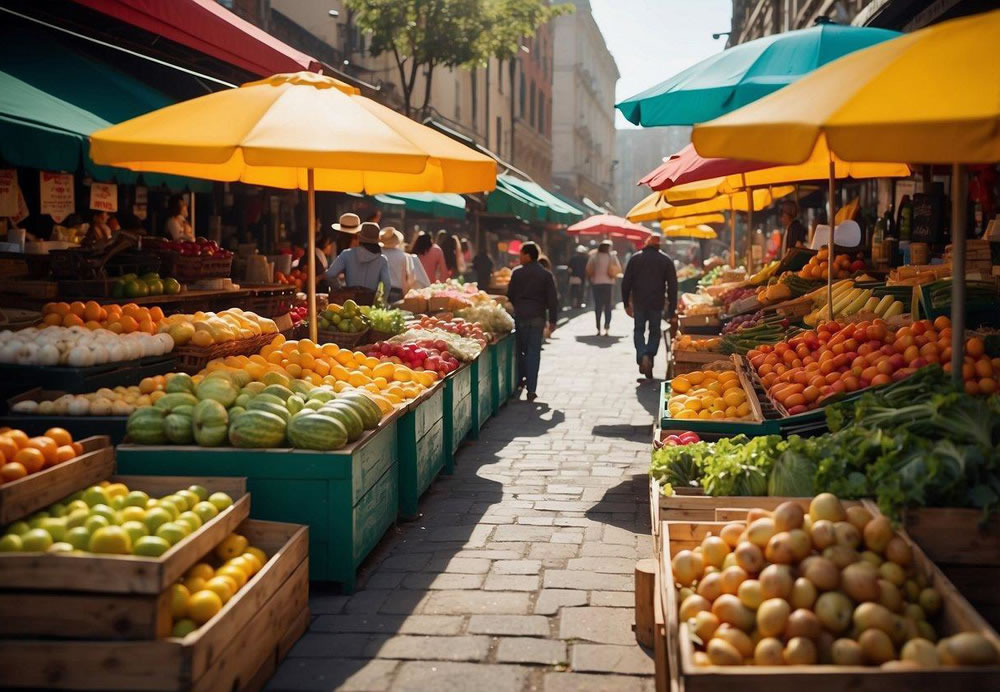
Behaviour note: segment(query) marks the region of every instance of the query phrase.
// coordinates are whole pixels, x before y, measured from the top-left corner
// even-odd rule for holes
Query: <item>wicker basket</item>
[[[210,361],[229,356],[244,355],[249,356],[257,353],[274,339],[275,334],[263,334],[253,337],[231,341],[206,347],[188,345],[175,348],[171,353],[177,360],[178,369],[189,374],[195,374],[203,369]]]
[[[183,282],[192,282],[200,279],[225,278],[230,277],[232,265],[232,257],[200,256],[182,255],[172,251],[160,251],[160,255],[162,263],[160,273],[165,276],[169,276]]]
[[[253,294],[244,301],[244,309],[255,313],[263,317],[272,318],[289,313],[294,302],[296,290],[293,286],[270,287],[264,288],[252,288]]]
[[[324,330],[320,330],[317,334],[319,344],[333,343],[342,348],[353,348],[359,344],[364,343],[368,343],[367,336],[370,330],[358,332],[343,332]]]

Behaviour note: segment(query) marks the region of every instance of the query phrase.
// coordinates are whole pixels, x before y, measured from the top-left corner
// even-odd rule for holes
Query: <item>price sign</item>
[[[20,191],[18,185],[16,171],[12,169],[4,169],[0,171],[0,217],[12,217],[16,215],[18,210],[18,196]]]
[[[56,173],[40,171],[40,213],[49,215],[55,222],[60,223],[75,210],[74,178],[72,174]]]
[[[117,212],[118,208],[118,202],[117,185],[112,183],[95,183],[91,184],[90,193],[90,209],[98,211],[103,211],[111,213]]]

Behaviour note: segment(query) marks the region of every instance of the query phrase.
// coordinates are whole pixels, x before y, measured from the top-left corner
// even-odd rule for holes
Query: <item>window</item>
[[[536,96],[536,87],[534,82],[532,80],[530,87],[529,116],[529,120],[532,127],[536,126],[535,125],[535,118]]]
[[[519,109],[519,115],[522,120],[525,118],[526,100],[526,83],[523,64],[522,62],[520,69],[520,79],[519,98],[520,102]]]
[[[502,150],[502,120],[500,116],[496,116],[496,152],[497,156],[502,155],[501,148]]]
[[[540,96],[538,106],[538,130],[544,135],[546,131],[545,122],[545,101],[544,96]]]

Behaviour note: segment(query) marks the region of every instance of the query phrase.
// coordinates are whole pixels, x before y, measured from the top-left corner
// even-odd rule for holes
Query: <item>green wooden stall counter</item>
[[[472,381],[473,369],[471,364],[464,364],[446,377],[444,382],[443,427],[445,446],[445,473],[453,473],[457,449],[470,433],[472,426]]]
[[[511,366],[515,358],[514,349],[514,336],[509,334],[488,347],[493,355],[493,359],[491,371],[491,384],[492,406],[494,411],[498,411],[501,406],[505,404],[511,396],[513,389],[513,382]]]
[[[492,399],[492,381],[493,353],[488,346],[472,364],[472,406],[473,418],[470,436],[473,439],[478,439],[479,431],[493,412]]]
[[[310,560],[310,579],[339,582],[347,593],[353,591],[358,567],[397,518],[399,488],[397,435],[399,412],[381,422],[380,427],[351,445],[335,452],[283,449],[263,449],[205,448],[194,446],[140,446],[127,444],[117,447],[117,469],[120,474],[199,476],[242,476],[247,478],[247,489],[252,495],[251,517],[257,519],[305,524],[309,526]]]
[[[401,416],[397,424],[399,511],[401,517],[412,518],[417,516],[418,500],[445,466],[444,402],[445,396],[445,383],[440,383],[411,404],[408,411]]]

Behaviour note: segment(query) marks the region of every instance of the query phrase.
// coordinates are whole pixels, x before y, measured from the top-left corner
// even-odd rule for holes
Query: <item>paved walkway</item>
[[[269,690],[387,690],[580,691],[653,690],[651,655],[636,645],[633,633],[633,567],[637,558],[651,556],[646,475],[657,384],[637,384],[630,321],[619,307],[614,316],[611,338],[594,337],[592,313],[577,316],[556,332],[543,351],[538,402],[510,401],[483,429],[480,439],[466,444],[457,455],[455,476],[438,478],[421,503],[422,520],[400,525],[381,545],[363,570],[360,589],[350,597],[323,593],[313,584],[312,625],[271,680]]]

